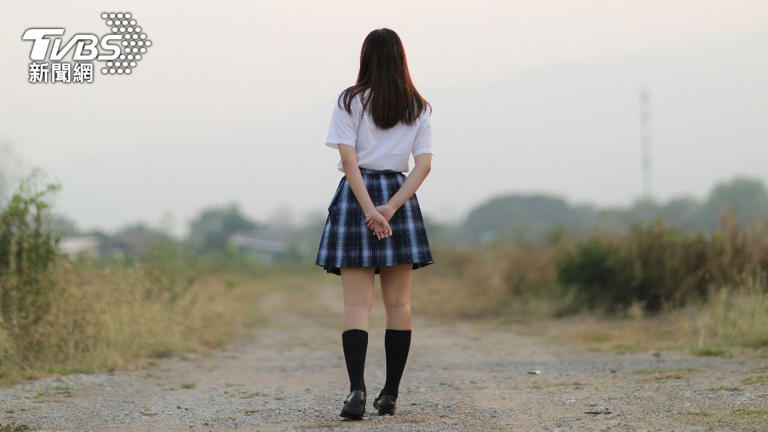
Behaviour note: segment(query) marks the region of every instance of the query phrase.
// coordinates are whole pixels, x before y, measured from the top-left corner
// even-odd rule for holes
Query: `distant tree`
[[[652,199],[646,198],[642,198],[637,200],[624,212],[626,225],[630,226],[637,223],[644,224],[648,223],[658,218],[659,218],[660,210],[658,204]]]
[[[596,228],[612,231],[627,231],[634,225],[644,225],[660,220],[668,225],[687,231],[713,232],[718,229],[723,211],[728,209],[738,216],[740,223],[747,225],[759,220],[768,220],[768,192],[762,181],[743,177],[717,184],[703,203],[689,197],[681,197],[662,203],[646,199],[637,200],[630,207],[612,207],[599,210],[589,205],[575,206],[558,197],[542,195],[508,195],[495,197],[472,209],[463,225],[463,230],[470,239],[483,241],[510,235],[517,238],[537,239],[554,229],[585,230]]]
[[[222,249],[226,246],[231,235],[238,232],[246,232],[259,228],[259,224],[246,218],[235,203],[224,207],[211,208],[203,210],[197,218],[191,222],[189,232],[190,240],[195,247],[202,251],[206,251]]]
[[[163,241],[169,241],[168,234],[160,230],[152,228],[143,223],[136,223],[124,227],[117,232],[111,239],[117,242],[125,255],[133,257],[145,254],[149,249]]]
[[[272,212],[266,219],[265,224],[274,229],[283,230],[292,230],[296,228],[297,223],[296,216],[291,208],[286,206],[275,208]]]
[[[41,170],[32,170],[29,174],[22,170],[23,165],[17,156],[10,142],[4,141],[0,141],[0,205],[6,205],[11,196],[14,192],[17,184],[21,182],[24,177],[32,178],[36,176],[38,183],[43,182]]]
[[[467,232],[471,237],[477,240],[489,240],[500,235],[506,235],[512,233],[518,236],[535,238],[544,232],[555,227],[581,228],[594,223],[597,214],[590,206],[572,207],[563,199],[559,197],[544,195],[508,195],[494,198],[472,210],[469,214],[464,225]]]
[[[78,230],[75,222],[71,219],[62,215],[57,214],[53,214],[48,222],[50,229],[58,233],[62,236],[73,236],[78,234]]]
[[[713,189],[695,217],[695,223],[705,229],[711,231],[717,228],[723,210],[729,208],[737,214],[740,222],[747,225],[755,221],[768,219],[768,194],[764,184],[759,180],[739,177],[730,181],[717,184]]]
[[[700,211],[701,203],[697,200],[687,197],[673,198],[660,208],[660,217],[670,225],[682,229],[695,227],[694,223],[697,213]]]

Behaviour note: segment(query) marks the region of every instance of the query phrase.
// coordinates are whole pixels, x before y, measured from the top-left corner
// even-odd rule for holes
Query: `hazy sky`
[[[336,94],[355,80],[361,40],[373,28],[390,27],[403,38],[415,84],[434,106],[433,133],[435,152],[432,172],[418,194],[425,214],[452,221],[492,195],[508,192],[547,192],[604,205],[627,204],[638,196],[641,184],[638,91],[644,84],[652,91],[653,191],[660,200],[684,193],[702,197],[714,182],[742,174],[768,179],[768,55],[768,1],[742,1],[429,1],[217,2],[172,1],[5,1],[0,2],[0,142],[9,142],[25,167],[40,167],[64,185],[56,206],[83,227],[112,229],[139,220],[154,224],[170,216],[178,233],[202,207],[236,201],[252,217],[265,219],[286,208],[299,213],[326,208],[341,175],[335,168],[339,153],[322,145]],[[130,76],[96,76],[92,85],[31,85],[26,81],[31,44],[20,39],[27,27],[65,26],[67,38],[77,32],[103,34],[107,29],[99,15],[105,10],[131,11],[154,44]]]

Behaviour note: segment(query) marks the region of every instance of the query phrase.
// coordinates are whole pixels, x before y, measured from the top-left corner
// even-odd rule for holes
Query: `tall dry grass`
[[[104,267],[87,263],[65,263],[57,272],[57,289],[49,295],[50,308],[42,319],[19,338],[0,327],[0,368],[3,372],[1,379],[6,382],[42,376],[51,373],[84,372],[111,370],[129,365],[140,366],[147,358],[161,358],[185,352],[204,352],[236,339],[260,321],[257,311],[258,296],[265,285],[253,280],[234,281],[212,276],[199,277],[177,290],[172,290],[157,280],[162,277],[140,264]]]
[[[420,270],[414,277],[413,302],[417,310],[438,318],[475,318],[507,316],[559,316],[570,308],[573,293],[571,289],[564,288],[557,283],[554,258],[560,251],[560,245],[508,244],[500,242],[480,247],[465,246],[457,247],[435,246],[433,252],[438,263]]]
[[[218,262],[195,259],[182,247],[170,241],[158,244],[139,261],[80,259],[73,261],[59,254],[58,237],[50,221],[50,196],[56,186],[38,187],[31,177],[0,208],[0,382],[6,383],[53,373],[102,371],[140,363],[148,358],[163,357],[187,351],[202,352],[231,341],[261,319],[256,313],[257,299],[263,287],[273,283],[274,276],[267,272],[254,271],[250,262],[242,263],[240,271],[214,271],[221,268]]]
[[[739,286],[712,286],[706,301],[688,308],[681,314],[680,321],[688,346],[692,351],[706,355],[717,355],[726,353],[737,347],[768,348],[768,282],[764,274],[746,278]]]
[[[683,232],[659,223],[635,227],[630,233],[597,233],[579,238],[562,236],[546,244],[534,244],[516,241],[500,241],[484,246],[445,247],[435,246],[437,264],[418,271],[413,291],[414,311],[445,319],[500,318],[527,322],[569,317],[564,323],[585,332],[590,328],[601,334],[600,325],[616,326],[619,319],[628,321],[620,337],[627,339],[628,332],[651,328],[657,323],[663,323],[665,341],[664,346],[686,347],[699,354],[722,354],[741,347],[768,348],[768,225],[758,224],[743,230],[731,215],[726,214],[720,230],[711,236]],[[574,316],[581,317],[583,324],[573,326]],[[607,334],[605,346],[613,344],[612,337]],[[570,335],[569,328],[556,329]],[[645,340],[644,336],[633,339]]]

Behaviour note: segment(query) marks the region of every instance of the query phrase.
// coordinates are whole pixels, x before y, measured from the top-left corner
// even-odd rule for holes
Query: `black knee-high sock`
[[[364,380],[364,367],[367,349],[368,339],[368,331],[361,329],[349,329],[342,332],[343,349],[350,382],[350,392],[354,390],[361,390],[366,392],[366,388]]]
[[[397,396],[399,385],[406,363],[410,346],[411,336],[412,330],[406,330],[386,329],[385,334],[386,368],[386,382],[384,388],[380,393]]]

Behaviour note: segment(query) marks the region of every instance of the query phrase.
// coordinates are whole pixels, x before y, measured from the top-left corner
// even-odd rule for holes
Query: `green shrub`
[[[768,235],[765,229],[753,231],[749,236],[733,224],[725,223],[722,229],[711,237],[695,234],[688,234],[660,223],[655,223],[645,226],[635,226],[627,236],[596,236],[576,244],[559,255],[556,260],[557,278],[562,285],[576,288],[578,299],[587,307],[605,307],[611,310],[623,309],[639,301],[647,311],[656,312],[667,306],[678,307],[692,300],[705,297],[712,284],[738,284],[746,275],[765,274],[768,269],[768,251],[765,246]]]
[[[588,307],[593,308],[603,304],[628,306],[632,299],[631,294],[627,288],[631,282],[630,264],[620,245],[608,239],[602,238],[591,238],[562,253],[556,260],[558,282],[565,286],[577,286],[578,300]]]
[[[0,211],[0,313],[3,328],[13,337],[22,335],[45,315],[50,305],[50,292],[54,287],[54,273],[58,250],[58,236],[49,228],[50,206],[47,200],[51,193],[59,188],[55,185],[49,185],[41,190],[35,190],[34,178],[30,177],[22,182],[19,188]]]

